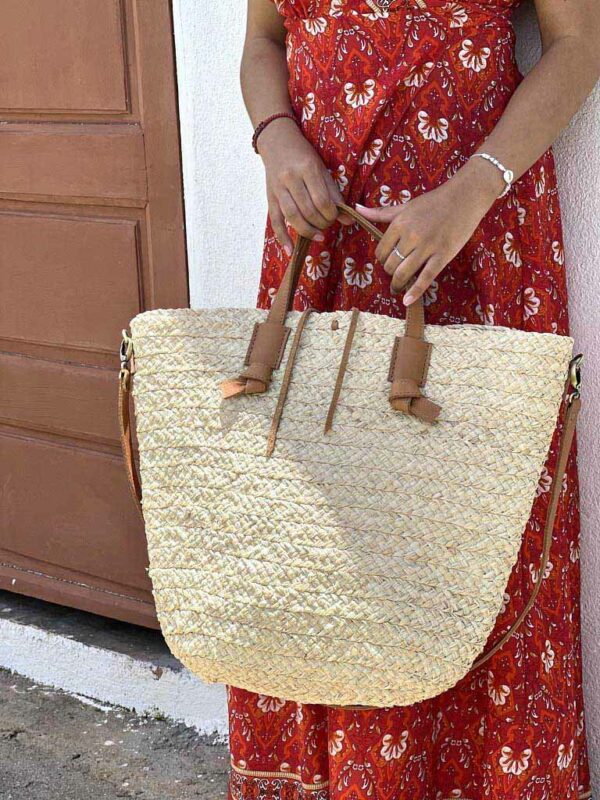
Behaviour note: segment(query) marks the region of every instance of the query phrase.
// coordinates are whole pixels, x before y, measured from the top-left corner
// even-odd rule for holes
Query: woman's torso
[[[522,78],[516,63],[511,13],[520,0],[394,0],[387,10],[378,8],[376,0],[276,0],[286,26],[290,97],[304,134],[320,154],[349,203],[382,206],[404,203],[445,183],[492,132]],[[566,293],[559,210],[552,153],[548,151],[487,214],[472,238],[434,284],[425,297],[429,322],[481,322],[535,330],[565,331],[567,326]],[[351,308],[402,317],[402,303],[389,292],[389,278],[375,258],[373,241],[359,230],[333,227],[327,231],[324,245],[312,248],[296,295],[296,307]],[[259,304],[268,306],[287,262],[268,228]]]
[[[496,122],[521,78],[515,60],[511,11],[520,0],[497,0],[456,2],[444,0],[393,0],[387,9],[378,7],[378,0],[276,0],[286,24],[290,96],[307,137],[321,153],[330,169],[337,170],[341,165],[347,178],[355,174],[362,160],[371,158],[372,142],[382,140],[381,127],[390,130],[390,124],[382,124],[381,118],[387,116],[398,133],[406,120],[406,132],[418,147],[423,139],[431,153],[427,169],[429,180],[423,191],[432,188],[447,177],[449,155],[469,154]],[[410,131],[412,109],[417,113],[417,129]]]

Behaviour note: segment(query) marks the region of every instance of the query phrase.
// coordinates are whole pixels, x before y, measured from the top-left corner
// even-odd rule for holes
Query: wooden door
[[[188,305],[171,13],[169,0],[3,0],[0,33],[0,291],[0,587],[152,627],[157,625],[149,581],[144,533],[129,494],[119,454],[115,407],[120,332],[138,311],[155,307],[179,307]]]

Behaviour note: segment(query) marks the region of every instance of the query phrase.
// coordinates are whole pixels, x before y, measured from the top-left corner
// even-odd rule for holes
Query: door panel
[[[123,9],[119,0],[3,0],[0,33],[0,51],[3,55],[0,65],[0,94],[2,106],[5,110],[66,111],[87,111],[93,113],[128,111]]]
[[[46,569],[57,566],[70,571],[82,581],[92,583],[95,576],[110,576],[110,584],[120,584],[121,590],[148,589],[143,567],[146,555],[142,536],[122,536],[123,525],[136,525],[135,512],[129,503],[114,503],[113,498],[121,483],[121,467],[110,453],[78,444],[7,437],[3,443],[4,455],[19,468],[18,481],[12,481],[7,491],[11,493],[13,502],[7,505],[7,521],[18,526],[20,531],[16,555],[29,557],[47,565]],[[80,486],[85,487],[85,502],[76,502],[81,496]],[[73,498],[67,503],[69,487],[74,487]],[[85,530],[91,533],[82,541],[81,532]],[[132,562],[143,568],[132,572]],[[38,536],[41,528],[47,530],[44,537]]]
[[[6,123],[0,132],[0,174],[3,180],[0,189],[3,196],[32,197],[40,195],[56,199],[72,199],[75,203],[91,198],[101,198],[104,203],[112,201],[129,201],[130,205],[143,205],[147,199],[146,155],[141,127],[137,125],[87,125],[80,131],[72,124],[39,124],[32,130],[31,126],[15,123]]]
[[[13,267],[0,276],[0,315],[3,334],[7,337],[62,347],[66,346],[99,349],[113,354],[115,333],[124,318],[130,319],[140,310],[139,227],[136,221],[118,219],[0,212],[0,259]],[[27,329],[23,325],[23,309],[28,306],[34,309],[43,309],[43,313],[28,315]],[[77,303],[73,302],[73,289],[77,290]]]
[[[129,493],[120,456],[116,414],[116,377],[120,331],[138,311],[156,307],[180,307],[188,304],[171,14],[169,0],[5,0],[0,29],[0,237],[0,464],[0,587],[147,625],[158,626],[148,576],[144,533]]]

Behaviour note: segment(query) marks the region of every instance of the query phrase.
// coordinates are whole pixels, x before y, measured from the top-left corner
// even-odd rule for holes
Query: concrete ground
[[[152,630],[7,591],[0,590],[0,667],[27,677],[38,683],[64,690],[73,695],[82,695],[106,704],[136,710],[139,714],[160,712],[164,717],[180,722],[208,736],[215,734],[224,742],[228,732],[225,688],[218,684],[208,685],[188,671],[170,652],[166,642],[158,630]]]
[[[139,798],[145,800],[218,800],[227,796],[226,787],[228,764],[227,747],[182,725],[170,723],[158,716],[140,716],[117,707],[104,706],[94,701],[83,702],[64,692],[37,684],[16,674],[0,669],[0,800],[114,800],[118,798]]]

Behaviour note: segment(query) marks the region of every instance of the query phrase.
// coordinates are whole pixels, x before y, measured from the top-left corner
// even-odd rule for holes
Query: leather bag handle
[[[283,325],[288,312],[292,306],[295,290],[307,253],[312,241],[304,236],[299,235],[296,240],[295,245],[290,261],[267,316],[267,321]],[[422,297],[407,307],[406,318],[406,334],[418,339],[423,337],[424,329],[424,306]],[[343,203],[339,203],[336,208],[351,218],[378,243],[383,237],[383,232],[352,207]]]
[[[228,399],[243,394],[253,394],[266,392],[270,385],[273,371],[280,366],[290,331],[285,324],[287,315],[291,308],[297,284],[311,240],[302,236],[298,236],[286,271],[264,322],[255,324],[244,364],[245,368],[237,375],[222,382],[221,389],[224,398]],[[441,410],[439,406],[423,395],[422,389],[425,385],[432,346],[424,340],[425,321],[423,297],[420,297],[407,308],[404,334],[396,338],[392,352],[388,378],[390,385],[389,401],[394,410],[413,415],[428,423],[435,422]],[[352,207],[340,202],[337,207],[357,223],[378,242],[383,236],[383,232]]]

